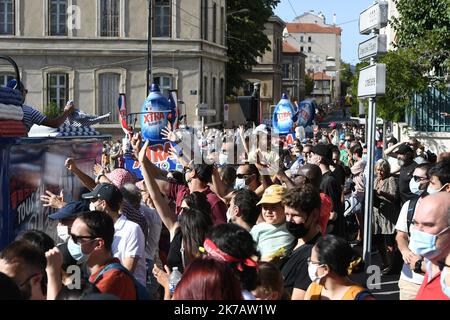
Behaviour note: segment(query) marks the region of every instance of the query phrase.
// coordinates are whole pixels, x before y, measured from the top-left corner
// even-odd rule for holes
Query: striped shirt
[[[34,124],[41,125],[44,121],[48,120],[46,119],[48,118],[39,111],[31,107],[24,105],[22,107],[24,115],[23,120],[24,123],[26,127],[27,131],[29,131]]]

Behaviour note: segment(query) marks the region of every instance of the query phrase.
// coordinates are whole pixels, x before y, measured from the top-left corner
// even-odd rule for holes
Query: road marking
[[[382,285],[393,284],[398,283],[398,280],[394,281],[391,281],[378,283],[372,284],[371,285],[371,286],[375,286]]]
[[[395,291],[379,292],[373,292],[372,290],[372,294],[375,295],[387,295],[396,294],[400,292],[401,291]]]

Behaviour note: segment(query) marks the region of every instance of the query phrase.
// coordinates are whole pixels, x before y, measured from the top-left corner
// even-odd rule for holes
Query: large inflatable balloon
[[[276,106],[274,112],[272,120],[272,127],[275,133],[284,135],[292,132],[293,121],[293,117],[295,116],[293,107],[286,94],[283,94],[281,99]]]
[[[173,104],[169,100],[169,99],[162,95],[159,87],[157,84],[153,84],[149,95],[144,102],[141,111],[141,131],[142,135],[145,140],[150,140],[150,142],[162,142],[161,131],[169,122],[173,123],[175,112]]]
[[[299,115],[298,116],[298,126],[301,126],[305,128],[311,125],[314,119],[315,115],[315,109],[316,103],[312,100],[305,100],[301,102],[298,108]]]

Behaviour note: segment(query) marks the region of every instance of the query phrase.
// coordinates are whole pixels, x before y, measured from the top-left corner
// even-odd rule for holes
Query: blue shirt
[[[26,127],[27,131],[29,131],[34,124],[41,125],[44,121],[48,120],[46,119],[48,118],[39,111],[31,107],[24,105],[22,107],[24,115],[23,120],[24,123]]]

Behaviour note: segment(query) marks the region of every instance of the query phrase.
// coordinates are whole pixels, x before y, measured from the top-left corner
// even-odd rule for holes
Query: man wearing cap
[[[140,227],[135,223],[127,219],[125,215],[119,213],[120,208],[122,203],[123,197],[119,189],[114,184],[101,183],[95,187],[94,191],[82,195],[82,199],[89,199],[91,202],[90,207],[91,211],[96,211],[106,212],[113,219],[115,232],[112,247],[112,252],[115,257],[119,258],[122,264],[144,285],[146,284],[145,237]]]
[[[39,125],[43,125],[48,127],[57,128],[61,126],[65,121],[67,117],[75,111],[75,107],[73,103],[65,105],[64,111],[62,115],[58,117],[53,119],[49,119],[39,111],[34,108],[23,104],[22,108],[24,115],[23,121],[28,132],[34,124]],[[23,99],[24,104],[27,95],[28,91],[25,87],[22,82],[18,83],[16,79],[13,79],[6,85],[10,88],[22,91]]]
[[[338,146],[339,142],[339,134],[337,128],[337,123],[335,122],[331,122],[328,127],[332,130],[328,135],[328,138],[331,144]]]
[[[332,164],[332,149],[327,145],[323,144],[319,144],[312,147],[312,154],[309,159],[309,163],[317,165],[320,167],[322,174],[322,180],[320,185],[320,189],[331,198],[333,206],[328,225],[328,233],[335,234],[335,235],[344,236],[343,219],[343,208],[342,199],[342,188],[338,181],[330,169],[330,165]]]
[[[269,261],[277,255],[289,254],[290,251],[294,243],[295,238],[290,234],[286,228],[286,219],[284,211],[284,207],[281,202],[287,189],[279,185],[272,185],[266,189],[260,202],[256,205],[262,205],[262,216],[264,222],[255,225],[250,232],[257,245],[263,261]]]
[[[54,213],[48,216],[50,220],[58,220],[57,230],[57,234],[60,239],[65,243],[69,240],[70,236],[70,229],[72,225],[78,214],[82,212],[89,211],[89,204],[83,201],[76,201],[67,204],[63,207]]]

